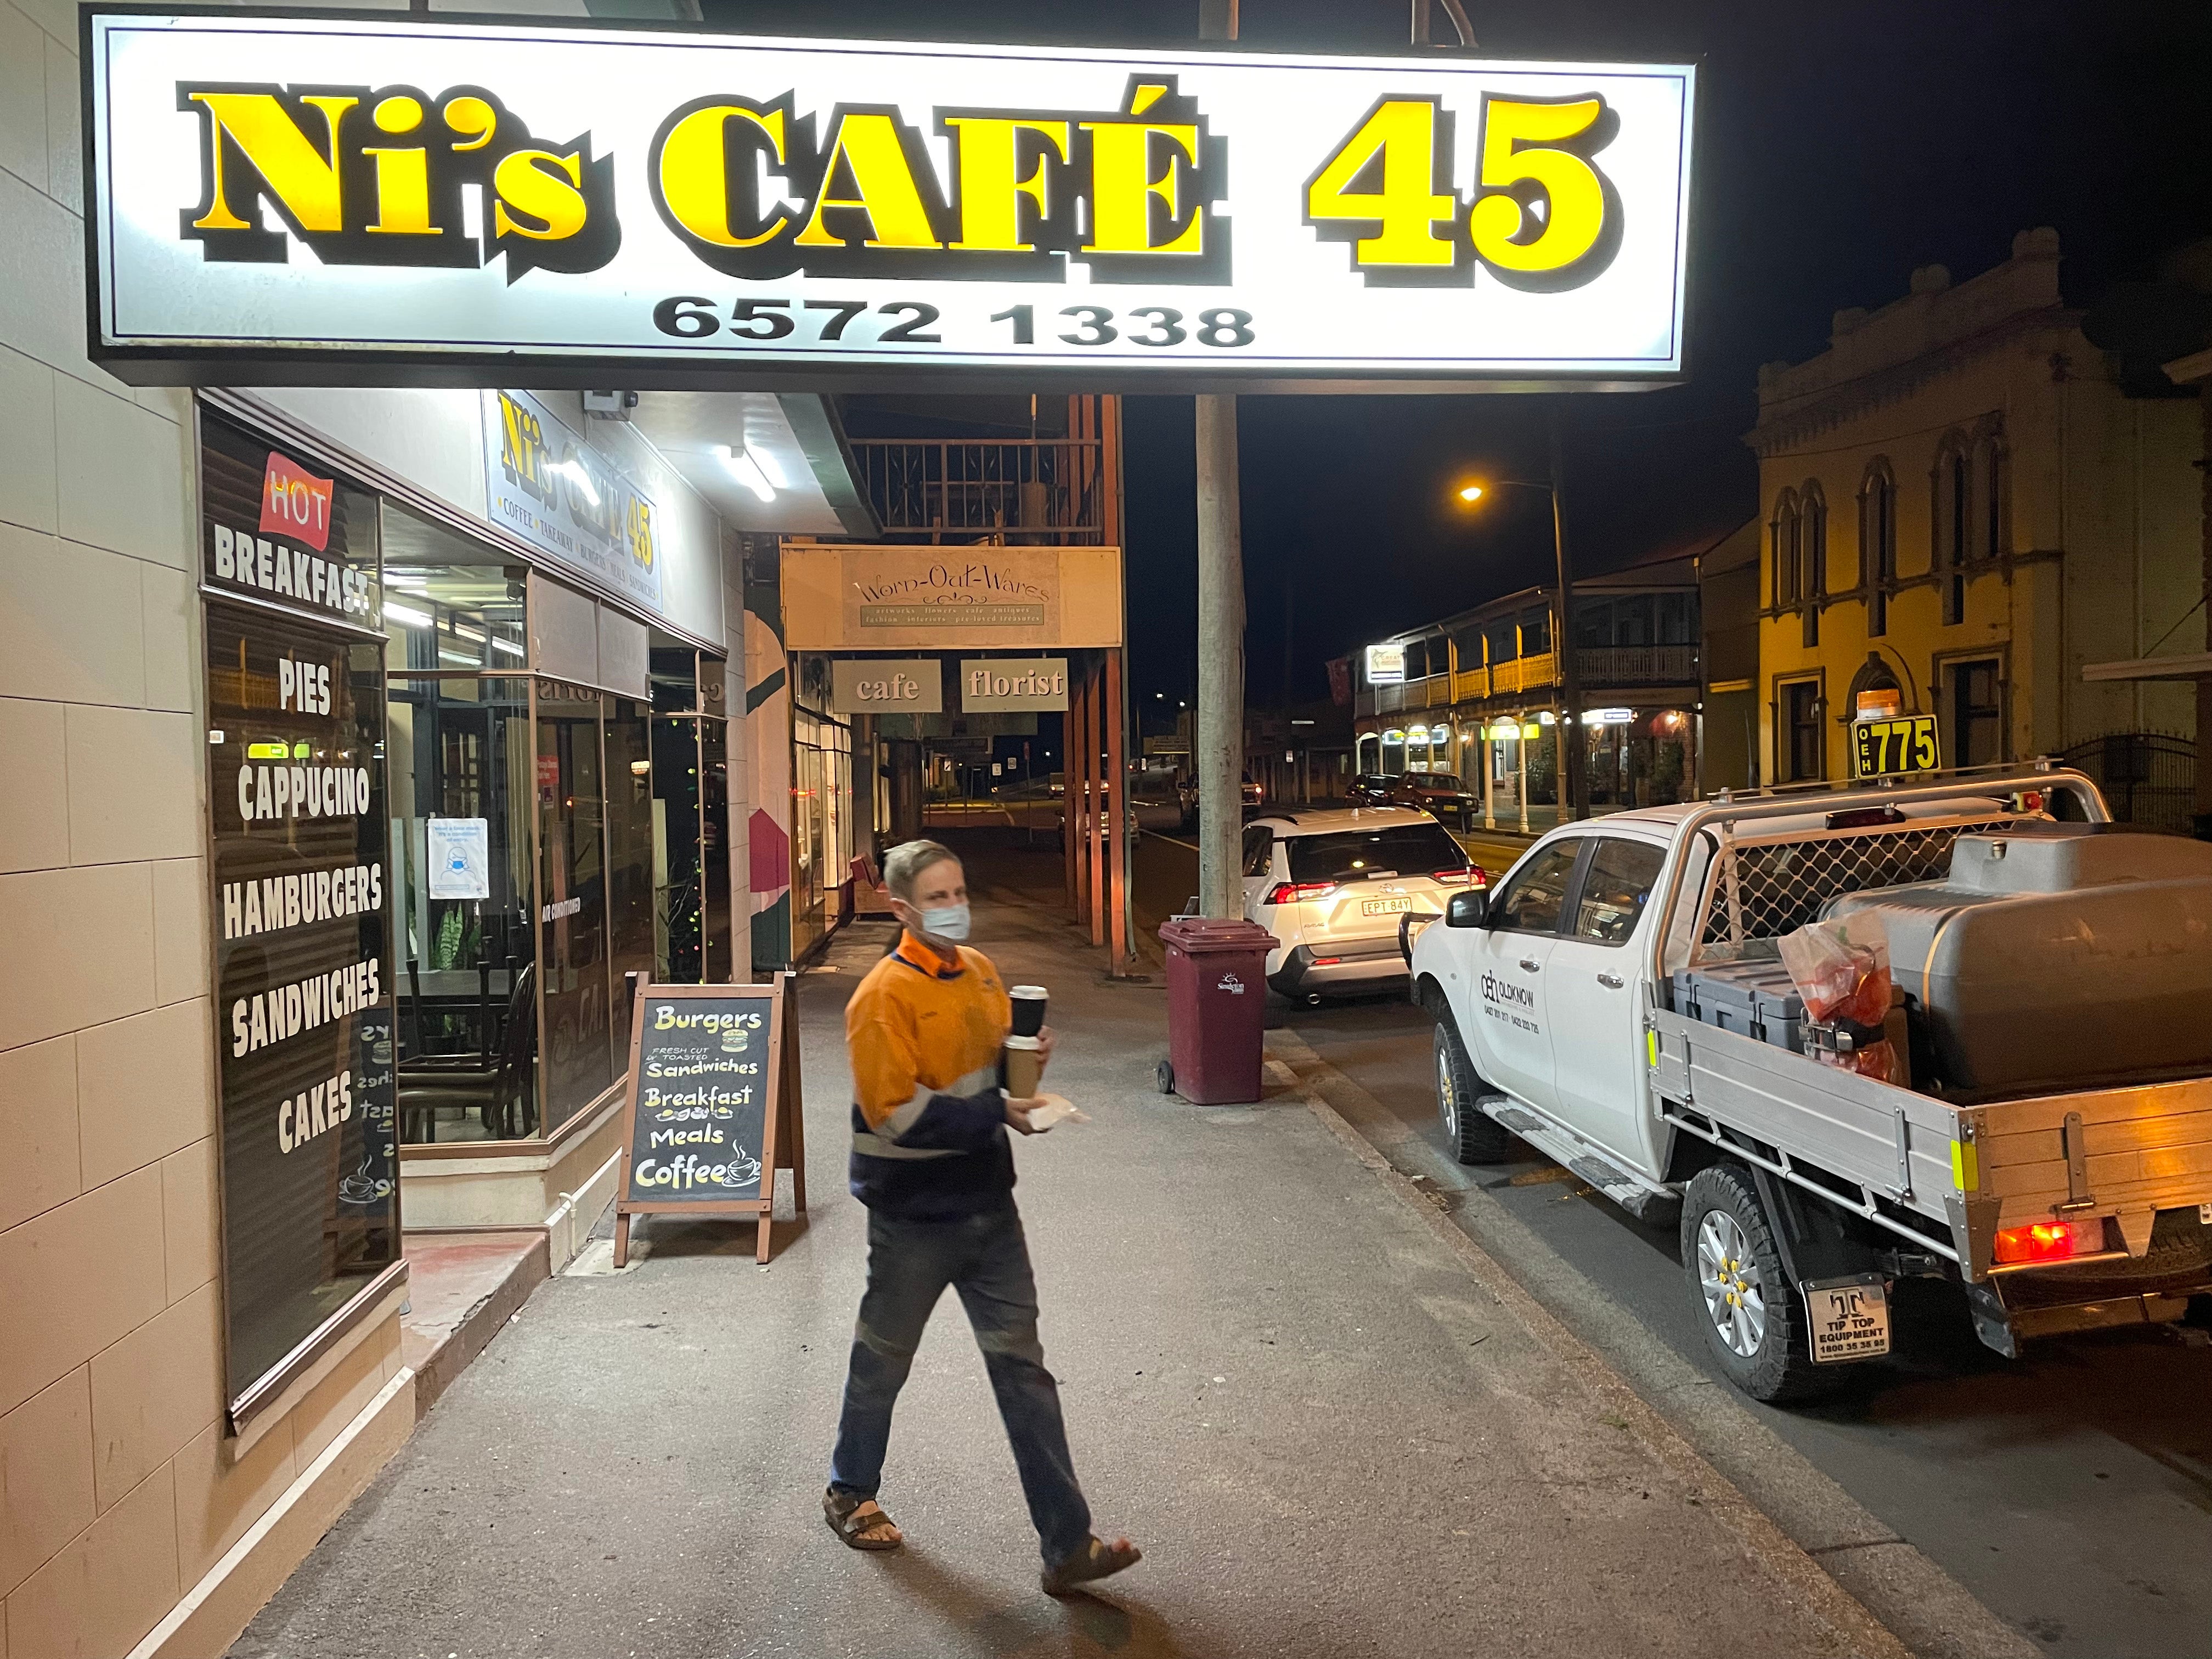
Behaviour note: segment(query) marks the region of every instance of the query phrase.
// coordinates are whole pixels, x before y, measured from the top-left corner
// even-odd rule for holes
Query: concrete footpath
[[[1101,1531],[1127,1531],[1148,1559],[1092,1595],[1057,1602],[1038,1593],[1036,1547],[981,1364],[955,1298],[941,1304],[901,1404],[884,1500],[911,1540],[899,1554],[856,1554],[833,1539],[817,1510],[864,1264],[864,1213],[842,1186],[848,1080],[842,1048],[842,1003],[889,937],[879,926],[849,933],[801,989],[812,1210],[805,1225],[780,1224],[773,1263],[753,1265],[750,1226],[647,1220],[642,1263],[623,1274],[558,1277],[541,1287],[231,1651],[240,1659],[912,1656],[1122,1655],[1133,1659],[1468,1655],[1899,1656],[1896,1642],[1333,1117],[1286,1085],[1258,1107],[1198,1108],[1152,1090],[1166,1030],[1160,988],[1105,984],[1058,915],[1010,903],[981,904],[975,939],[1011,980],[1049,985],[1061,1044],[1052,1081],[1094,1119],[1017,1144],[1021,1200],[1039,1273],[1045,1343]]]

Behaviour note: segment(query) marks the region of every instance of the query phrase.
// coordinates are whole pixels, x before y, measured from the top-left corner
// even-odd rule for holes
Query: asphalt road
[[[2045,1340],[2010,1363],[1978,1344],[1956,1292],[1932,1285],[1905,1285],[1897,1298],[1899,1353],[1856,1374],[1841,1394],[1814,1407],[1778,1411],[1727,1391],[1729,1400],[2048,1653],[2087,1659],[2212,1659],[2212,1343],[2201,1330],[2138,1330]],[[1392,1158],[1449,1193],[1479,1186],[1589,1287],[1598,1316],[1577,1322],[1577,1331],[1634,1377],[1625,1357],[1657,1342],[1725,1390],[1705,1347],[1702,1311],[1686,1282],[1673,1231],[1645,1228],[1533,1151],[1504,1165],[1462,1170],[1444,1154],[1430,1075],[1430,1022],[1401,1000],[1380,997],[1310,1009],[1275,1003],[1270,1012],[1413,1133]],[[1176,906],[1194,883],[1194,856],[1151,836],[1137,859],[1140,915],[1172,889]],[[1711,1410],[1692,1419],[1677,1398],[1651,1398],[1695,1442],[1716,1431]],[[1532,1291],[1547,1297],[1538,1276],[1523,1274]]]

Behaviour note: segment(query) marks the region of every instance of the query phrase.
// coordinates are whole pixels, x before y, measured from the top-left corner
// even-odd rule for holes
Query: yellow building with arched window
[[[1936,714],[1946,766],[2066,755],[2092,770],[2136,765],[2150,733],[2194,738],[2192,687],[2154,683],[2084,684],[2084,665],[2141,658],[2198,602],[2201,434],[2193,398],[2131,396],[2059,294],[2057,234],[2045,228],[2017,235],[2008,262],[1961,284],[1938,265],[1914,271],[1909,295],[1877,311],[1838,312],[1828,349],[1806,362],[1761,369],[1759,422],[1746,440],[1759,457],[1765,545],[1760,582],[1759,782],[1782,783],[1847,776],[1846,727],[1861,692],[1895,690],[1905,710]]]

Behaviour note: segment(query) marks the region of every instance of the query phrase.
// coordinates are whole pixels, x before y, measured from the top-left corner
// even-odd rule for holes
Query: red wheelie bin
[[[1266,994],[1265,963],[1276,942],[1268,930],[1244,920],[1187,918],[1169,921],[1159,932],[1165,950],[1170,1029],[1170,1059],[1158,1070],[1161,1091],[1179,1093],[1195,1104],[1239,1103],[1260,1100]]]

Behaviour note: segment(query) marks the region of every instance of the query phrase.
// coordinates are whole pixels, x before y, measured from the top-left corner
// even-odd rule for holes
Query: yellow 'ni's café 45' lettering
[[[1133,76],[1117,111],[934,110],[933,130],[951,142],[953,188],[940,184],[924,134],[894,107],[854,105],[800,115],[789,93],[763,103],[732,93],[694,100],[671,113],[653,137],[646,173],[655,210],[704,264],[733,277],[902,274],[1060,281],[1069,256],[1084,262],[1096,283],[1229,281],[1231,221],[1208,214],[1225,187],[1226,146],[1171,76]],[[285,237],[258,222],[264,203],[326,264],[465,266],[506,253],[510,282],[532,268],[580,272],[606,264],[621,245],[610,156],[593,156],[589,133],[547,147],[483,88],[453,88],[434,99],[412,88],[319,90],[182,85],[179,103],[201,115],[203,198],[185,221],[211,260],[283,261]],[[1466,199],[1455,190],[1453,121],[1433,98],[1385,98],[1323,161],[1306,187],[1306,220],[1324,239],[1352,241],[1354,265],[1370,283],[1468,282],[1477,261],[1509,282],[1568,287],[1595,275],[1620,231],[1618,198],[1591,158],[1613,136],[1602,98],[1484,100],[1478,167]],[[484,190],[489,216],[467,230],[464,189]]]
[[[553,386],[708,381],[738,362],[799,384],[873,387],[912,364],[1095,387],[1100,369],[1197,389],[1224,380],[1291,392],[1459,381],[1626,388],[1682,373],[1692,67],[797,40],[564,22],[313,15],[197,5],[172,14],[87,4],[88,241],[94,359],[144,383],[237,383],[246,352],[311,384],[383,384],[436,364],[447,384],[515,384],[520,362],[544,362]],[[650,503],[567,461],[552,422],[532,433],[525,410],[509,410],[498,465],[502,514],[532,535],[557,524],[649,575],[655,567]]]

